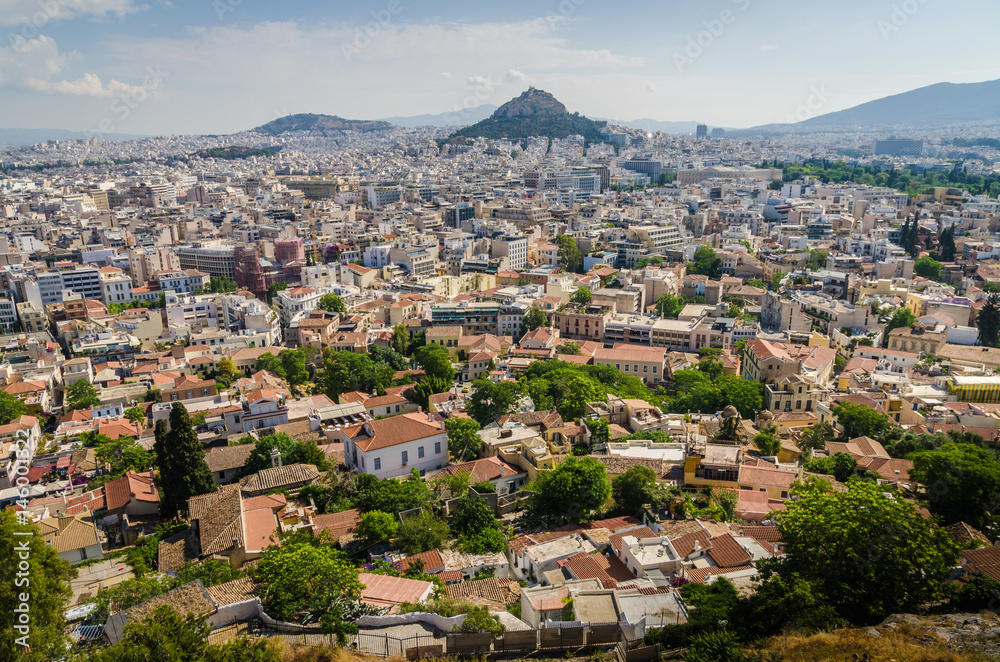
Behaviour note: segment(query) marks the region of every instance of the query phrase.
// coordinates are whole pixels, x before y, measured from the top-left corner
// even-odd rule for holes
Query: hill
[[[333,115],[311,114],[295,114],[282,117],[255,128],[254,131],[275,135],[291,132],[302,132],[313,131],[322,133],[367,132],[391,129],[392,125],[384,121],[350,120]]]
[[[942,127],[978,123],[1000,124],[1000,79],[985,82],[964,84],[940,83],[871,101],[851,108],[814,117],[798,123],[769,125],[757,127],[751,130],[764,131],[844,130]]]
[[[230,146],[226,147],[204,149],[189,155],[192,157],[222,159],[220,160],[235,160],[248,158],[256,156],[272,156],[280,151],[281,147],[254,148],[246,146]]]
[[[478,138],[521,140],[533,137],[565,138],[572,135],[581,135],[589,142],[602,141],[601,135],[608,123],[591,120],[577,113],[569,113],[565,106],[549,93],[534,88],[530,88],[519,96],[502,105],[488,118],[453,133],[450,138]]]
[[[409,128],[421,126],[433,126],[437,127],[460,126],[475,123],[487,118],[498,108],[492,104],[483,104],[478,106],[459,111],[437,114],[426,114],[411,116],[401,116],[382,118],[382,121],[388,122],[394,125]]]

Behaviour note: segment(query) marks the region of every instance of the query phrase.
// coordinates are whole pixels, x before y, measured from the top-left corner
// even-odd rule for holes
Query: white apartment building
[[[106,305],[113,304],[124,304],[130,302],[134,299],[133,287],[131,278],[125,275],[123,271],[114,267],[104,267],[99,270],[101,283],[103,301]]]
[[[168,326],[173,327],[187,327],[194,330],[210,327],[218,327],[219,314],[215,295],[179,296],[172,290],[166,290],[165,295],[165,313]]]
[[[287,327],[297,314],[314,310],[320,299],[327,292],[323,290],[304,287],[299,287],[278,292],[273,301],[279,312],[282,325]]]
[[[288,423],[288,409],[285,403],[284,395],[276,391],[262,389],[249,394],[243,404],[244,412],[242,418],[243,433],[248,433],[252,430],[278,426]]]
[[[517,271],[523,268],[528,260],[528,242],[527,237],[521,235],[513,236],[496,237],[492,240],[491,247],[491,257],[495,258],[499,257],[508,256],[508,261],[509,269]]]
[[[444,468],[449,462],[447,436],[442,424],[434,420],[428,413],[411,413],[378,420],[370,420],[360,425],[343,428],[338,427],[333,433],[333,438],[344,443],[346,462],[350,468],[382,478],[400,477],[409,474],[415,467],[422,475],[427,471]]]
[[[160,290],[174,290],[175,292],[184,294],[191,293],[197,290],[206,290],[210,283],[211,276],[207,273],[202,272],[195,269],[188,269],[184,270],[157,272],[155,275],[160,285]]]

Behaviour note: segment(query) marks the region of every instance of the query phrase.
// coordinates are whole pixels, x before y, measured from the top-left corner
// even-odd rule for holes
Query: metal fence
[[[430,634],[416,634],[412,636],[400,638],[387,635],[363,631],[348,637],[348,646],[360,652],[384,658],[391,656],[424,657],[430,654],[445,652],[444,639],[436,639]]]

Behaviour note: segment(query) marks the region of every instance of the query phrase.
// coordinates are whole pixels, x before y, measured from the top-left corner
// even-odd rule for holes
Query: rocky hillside
[[[291,132],[317,132],[325,134],[349,132],[366,132],[392,129],[391,123],[381,121],[351,120],[332,115],[311,114],[294,114],[279,118],[254,129],[254,131],[275,135]]]
[[[582,135],[588,143],[602,141],[601,135],[608,123],[591,120],[577,113],[569,113],[565,106],[549,93],[531,88],[519,96],[500,106],[489,118],[455,132],[449,139],[482,137],[492,139],[522,140],[532,137],[564,138],[574,135]]]
[[[550,93],[531,87],[519,96],[502,105],[493,113],[492,118],[496,119],[505,118],[560,115],[569,114],[566,106],[560,102]]]

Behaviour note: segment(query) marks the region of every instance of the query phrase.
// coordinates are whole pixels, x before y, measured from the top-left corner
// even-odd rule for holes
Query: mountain
[[[385,130],[389,129],[393,126],[387,122],[381,121],[351,120],[329,115],[315,114],[293,114],[274,120],[254,129],[254,131],[276,135],[289,132],[299,132],[314,131],[323,133],[366,132]]]
[[[571,135],[581,135],[588,141],[602,141],[601,133],[606,130],[607,123],[595,121],[575,113],[569,113],[565,106],[549,93],[534,88],[530,89],[496,109],[491,116],[477,123],[459,130],[451,135],[450,139],[463,137],[468,138],[482,137],[496,139],[522,140],[534,136],[554,138],[565,138]]]
[[[769,125],[753,128],[757,130],[786,132],[792,131],[923,128],[939,128],[947,126],[979,123],[1000,124],[1000,79],[985,82],[964,84],[940,83],[871,101],[851,108],[818,116],[798,123]]]
[[[13,146],[38,144],[51,140],[75,140],[96,137],[111,141],[118,141],[138,139],[148,136],[133,134],[104,134],[81,132],[77,132],[59,129],[18,129],[14,128],[6,129],[0,128],[0,145]]]
[[[445,127],[466,125],[478,122],[490,116],[498,107],[492,104],[483,104],[475,107],[441,114],[427,114],[412,116],[383,117],[381,121],[388,122],[397,126],[409,128],[423,126]]]

